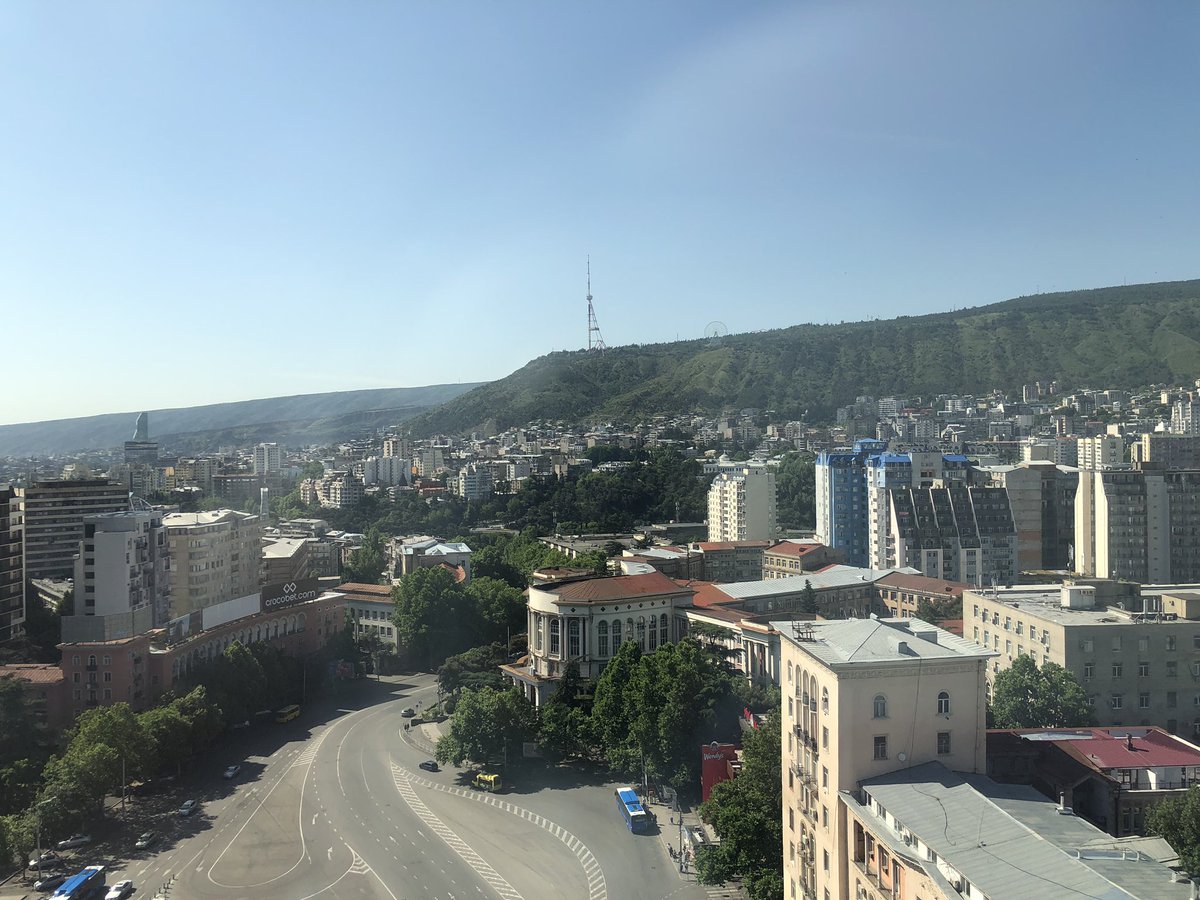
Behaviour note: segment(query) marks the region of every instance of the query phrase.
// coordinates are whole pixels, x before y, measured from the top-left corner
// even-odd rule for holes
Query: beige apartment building
[[[1200,736],[1200,594],[1197,590],[1143,587],[1143,596],[1126,599],[1106,605],[1098,600],[1095,586],[1079,585],[1033,585],[963,593],[964,636],[997,654],[988,672],[989,691],[997,673],[1009,667],[1018,656],[1028,655],[1039,665],[1052,661],[1073,673],[1091,697],[1097,726],[1157,726],[1188,737]]]
[[[169,514],[163,517],[169,548],[170,616],[174,618],[228,600],[258,593],[261,556],[261,527],[257,516],[229,509],[206,512]]]
[[[916,619],[868,619],[806,623],[776,622],[786,674],[782,743],[784,895],[788,900],[1022,900],[1049,897],[1117,897],[1135,900],[1191,900],[1192,882],[1146,852],[1129,853],[1124,844],[1025,785],[999,784],[986,776],[985,683],[992,652]]]
[[[781,661],[784,669],[783,804],[784,877],[788,898],[859,898],[869,878],[865,861],[854,862],[846,797],[865,780],[936,760],[956,772],[985,772],[985,668],[994,653],[917,619],[870,619],[771,624],[781,635]]]
[[[736,472],[722,472],[713,481],[708,494],[708,537],[710,542],[773,541],[778,533],[775,470],[764,465],[747,463]]]

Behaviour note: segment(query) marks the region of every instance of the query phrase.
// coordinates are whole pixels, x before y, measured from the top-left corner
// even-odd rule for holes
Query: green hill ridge
[[[627,420],[654,413],[717,412],[745,407],[769,408],[788,418],[831,419],[835,409],[861,395],[929,396],[941,393],[979,393],[995,388],[1013,390],[1030,381],[1056,379],[1068,386],[1131,388],[1159,382],[1188,381],[1200,376],[1200,279],[1026,296],[976,308],[894,319],[822,325],[807,324],[716,339],[615,347],[601,354],[584,351],[558,352],[539,357],[503,379],[486,384],[408,421],[414,436],[498,430],[538,419],[578,421]]]

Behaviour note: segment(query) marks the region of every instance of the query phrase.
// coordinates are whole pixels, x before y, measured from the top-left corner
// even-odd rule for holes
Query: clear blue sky
[[[711,319],[735,331],[953,309],[1040,291],[1200,276],[1200,5],[1193,2],[761,2],[382,2],[53,2],[13,0],[0,5],[0,264],[6,372],[0,423],[341,389],[496,379],[544,352],[586,345],[585,258],[591,254],[596,313],[609,345],[699,337]]]

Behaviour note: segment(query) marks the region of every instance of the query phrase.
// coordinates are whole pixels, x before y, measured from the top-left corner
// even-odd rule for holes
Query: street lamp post
[[[42,861],[41,842],[42,820],[41,808],[58,798],[54,796],[51,796],[35,804],[36,817],[35,842],[36,865],[38,876],[38,881],[42,880]]]

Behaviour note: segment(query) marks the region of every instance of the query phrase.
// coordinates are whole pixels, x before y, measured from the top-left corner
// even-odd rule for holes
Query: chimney
[[[1058,807],[1059,811],[1065,811],[1065,792],[1059,792],[1059,800]]]
[[[1128,733],[1126,745],[1127,749],[1131,752],[1135,750],[1133,737],[1132,733]]]

